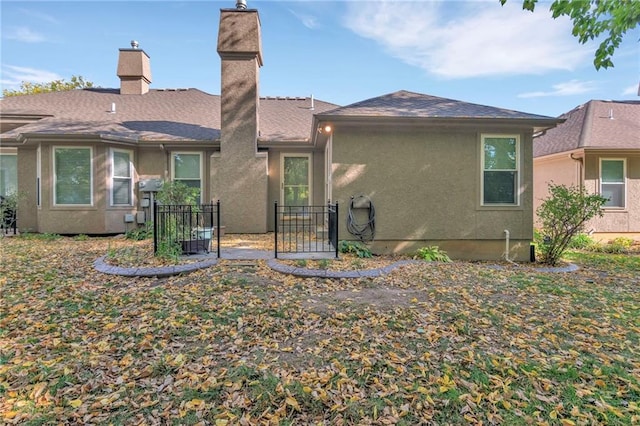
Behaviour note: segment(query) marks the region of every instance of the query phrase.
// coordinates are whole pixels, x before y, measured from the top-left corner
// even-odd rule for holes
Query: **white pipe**
[[[510,234],[509,230],[504,229],[505,237],[505,253],[504,255],[506,261],[511,262],[511,261],[509,258],[509,250]]]

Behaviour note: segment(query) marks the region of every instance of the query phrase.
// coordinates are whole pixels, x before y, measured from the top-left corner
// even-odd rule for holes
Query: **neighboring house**
[[[546,131],[534,138],[534,207],[537,208],[548,195],[548,186],[551,182],[585,189],[589,193],[599,194],[608,199],[604,207],[604,215],[589,222],[586,231],[593,232],[599,239],[607,239],[616,234],[625,234],[630,237],[640,239],[640,101],[610,101],[592,100],[559,117],[567,121],[557,127]]]
[[[366,195],[375,209],[375,238],[371,245],[375,252],[407,252],[429,244],[438,245],[456,259],[528,259],[533,230],[532,153],[533,134],[557,125],[558,119],[401,91],[342,107],[309,98],[259,98],[258,73],[263,60],[257,10],[222,9],[217,49],[221,59],[221,96],[213,96],[195,89],[152,90],[149,57],[140,48],[121,49],[118,67],[120,89],[89,89],[8,98],[1,100],[2,146],[17,148],[18,188],[25,196],[19,207],[19,227],[39,232],[102,234],[123,232],[128,225],[122,218],[146,211],[145,196],[136,183],[149,178],[180,180],[201,190],[202,202],[220,200],[227,233],[261,233],[273,230],[273,201],[288,205],[323,205],[329,200],[341,203],[339,239],[355,239],[346,224],[351,197]]]

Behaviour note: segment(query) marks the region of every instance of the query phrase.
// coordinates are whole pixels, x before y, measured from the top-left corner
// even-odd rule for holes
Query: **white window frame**
[[[285,206],[285,193],[284,189],[285,169],[285,157],[302,158],[307,158],[309,166],[308,171],[309,201],[308,202],[307,207],[313,204],[313,161],[311,153],[281,153],[280,170],[280,199],[281,205]]]
[[[110,205],[115,207],[120,206],[132,206],[134,202],[134,187],[133,183],[134,175],[134,168],[133,164],[134,159],[133,155],[134,155],[133,151],[129,150],[112,148],[110,149],[111,171],[110,194]],[[115,179],[128,179],[130,183],[129,203],[123,204],[116,204],[114,194],[115,183]],[[116,152],[128,154],[129,158],[129,176],[115,176],[115,154]]]
[[[18,190],[17,183],[17,172],[18,168],[17,161],[18,158],[16,153],[10,152],[12,153],[0,153],[0,156],[5,157],[15,157],[16,163],[16,180],[15,184],[16,184],[15,192],[19,191]],[[7,194],[0,194],[1,195],[9,195],[10,193],[11,192],[7,192]]]
[[[480,191],[480,204],[484,207],[515,207],[520,206],[520,193],[522,169],[521,164],[521,138],[519,134],[481,134],[480,143],[481,158],[480,171],[481,176],[480,177],[481,186]],[[511,139],[515,139],[516,142],[515,147],[516,152],[515,165],[516,169],[487,169],[490,171],[495,171],[516,172],[516,179],[514,191],[514,197],[515,199],[513,203],[485,203],[484,185],[485,186],[484,178],[486,169],[485,168],[485,139],[495,139],[493,138]]]
[[[603,184],[608,185],[623,185],[623,201],[622,206],[610,206],[604,205],[602,209],[618,210],[622,210],[626,208],[627,194],[627,163],[626,158],[617,158],[601,157],[599,160],[599,188],[600,194],[603,194]],[[602,165],[603,161],[618,161],[622,162],[623,166],[623,178],[622,182],[603,182],[602,173]]]
[[[53,179],[53,200],[54,206],[67,206],[80,207],[93,206],[94,202],[94,160],[93,162],[94,154],[93,147],[89,146],[54,146],[52,153],[52,163],[53,167],[52,171]],[[56,151],[59,149],[85,149],[89,150],[90,178],[90,204],[63,204],[57,203],[57,185],[56,162]]]
[[[200,191],[199,195],[200,203],[204,200],[204,192],[203,188],[204,184],[203,173],[203,153],[195,151],[172,151],[170,157],[171,176],[173,181],[183,181],[196,180],[194,179],[186,179],[182,178],[176,179],[175,168],[175,156],[183,154],[190,155],[199,155],[199,177],[200,185],[199,189]]]

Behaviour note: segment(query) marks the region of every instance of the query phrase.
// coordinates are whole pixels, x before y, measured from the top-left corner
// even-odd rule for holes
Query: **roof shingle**
[[[51,116],[2,134],[2,139],[14,139],[21,133],[98,135],[110,137],[124,137],[142,141],[212,141],[220,139],[220,96],[206,93],[197,89],[152,90],[143,95],[121,95],[118,89],[91,89],[18,96],[1,99],[0,104],[2,116],[25,114],[42,114]],[[310,98],[262,98],[259,105],[260,139],[270,141],[306,140],[310,136],[313,114],[335,108],[335,104],[316,100],[312,111]],[[112,103],[116,112],[111,112]]]
[[[566,120],[565,122],[539,136],[534,139],[534,157],[538,157],[583,148],[626,149],[640,149],[640,101],[612,101],[592,100],[560,116]]]

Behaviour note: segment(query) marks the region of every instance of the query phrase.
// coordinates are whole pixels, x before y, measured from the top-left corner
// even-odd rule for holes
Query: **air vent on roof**
[[[132,48],[134,49],[138,49],[139,45],[138,41],[134,40],[133,39],[130,43]]]
[[[236,9],[240,10],[244,10],[247,8],[247,4],[246,0],[237,0],[236,3]]]

